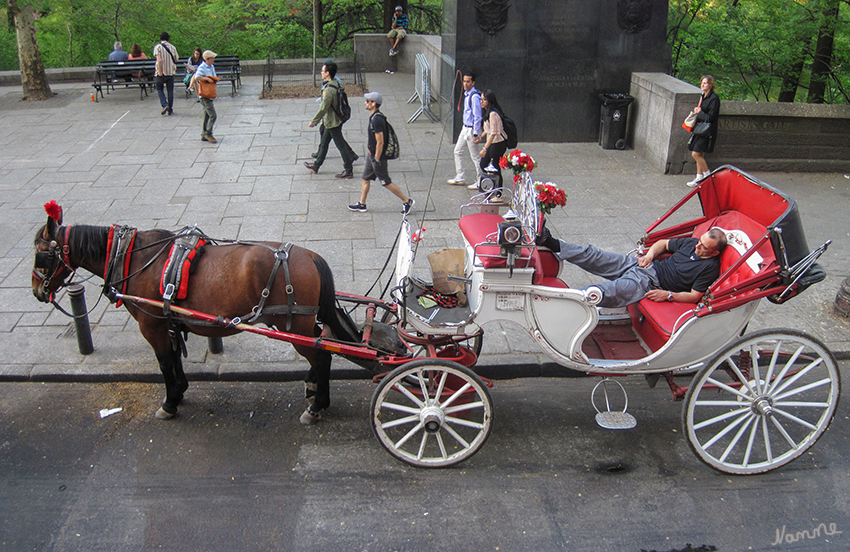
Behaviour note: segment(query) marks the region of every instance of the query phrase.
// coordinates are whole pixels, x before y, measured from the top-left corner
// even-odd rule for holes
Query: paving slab
[[[79,355],[72,321],[32,298],[30,278],[33,233],[45,222],[42,204],[53,198],[64,206],[66,223],[106,225],[116,223],[174,229],[193,223],[219,239],[290,240],[319,252],[332,265],[338,290],[365,295],[373,283],[381,291],[390,275],[380,270],[389,257],[401,217],[399,199],[373,184],[366,213],[351,213],[346,207],[359,199],[361,181],[335,179],[343,164],[334,146],[317,176],[302,166],[318,145],[319,133],[307,126],[318,106],[314,99],[260,100],[261,77],[245,77],[239,94],[217,98],[216,145],[200,141],[201,109],[195,98],[176,97],[174,116],[162,116],[155,95],[141,100],[131,91],[117,90],[98,102],[90,102],[90,88],[81,83],[56,84],[52,101],[31,104],[13,101],[20,87],[0,87],[0,247],[0,381],[160,381],[154,356],[126,311],[100,300],[100,279],[85,282],[95,348],[91,355]],[[563,238],[628,252],[645,228],[685,194],[687,177],[661,175],[631,150],[604,150],[594,143],[527,143],[520,146],[537,159],[536,180],[557,182],[568,193],[568,205],[548,217],[550,229]],[[833,240],[821,261],[828,278],[783,306],[762,302],[749,328],[786,327],[820,336],[839,357],[850,358],[850,321],[835,314],[833,302],[841,284],[850,274],[850,234],[845,218],[850,197],[850,176],[841,173],[752,173],[757,177],[790,194],[798,202],[810,247]],[[454,175],[452,147],[443,123],[422,118],[407,122],[419,106],[407,103],[415,89],[413,74],[367,73],[367,89],[383,93],[383,109],[402,141],[402,158],[389,164],[392,180],[416,201],[413,222],[429,229],[418,253],[416,272],[429,280],[427,253],[463,245],[457,225],[460,206],[473,195],[465,186],[448,186],[446,180]],[[190,337],[186,370],[191,379],[288,381],[303,378],[308,366],[290,345],[251,334],[225,339],[223,355],[210,354],[203,339]],[[487,325],[479,372],[488,377],[569,376],[576,374],[553,364],[522,329],[503,322]],[[362,172],[368,114],[355,96],[353,118],[345,127],[346,138],[362,158],[355,163],[355,174]],[[369,373],[343,358],[334,361],[334,377],[368,377]],[[566,277],[575,286],[591,285],[594,278],[568,267]],[[467,175],[473,169],[465,156]]]

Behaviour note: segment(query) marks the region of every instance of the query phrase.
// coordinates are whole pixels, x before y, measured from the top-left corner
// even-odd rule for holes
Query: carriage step
[[[606,429],[629,429],[634,428],[637,424],[636,418],[627,412],[628,402],[627,394],[624,387],[618,382],[609,378],[604,378],[595,386],[591,394],[591,401],[597,413],[595,419],[598,425]],[[609,395],[608,388],[616,386],[623,395],[623,405],[622,410],[613,410]],[[595,399],[596,393],[600,386],[602,387],[605,407],[604,411],[597,407]]]

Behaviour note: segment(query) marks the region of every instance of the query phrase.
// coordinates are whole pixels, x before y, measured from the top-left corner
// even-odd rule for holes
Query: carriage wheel
[[[392,456],[417,467],[447,467],[471,457],[483,446],[492,428],[493,414],[491,398],[485,385],[475,373],[460,364],[446,360],[432,358],[415,360],[397,368],[382,379],[373,396],[371,408],[372,429],[381,444]]]
[[[787,464],[804,453],[824,432],[834,416],[840,392],[840,377],[835,358],[822,342],[802,332],[788,329],[761,330],[739,338],[719,352],[695,377],[687,393],[683,413],[683,425],[694,453],[709,465],[723,472],[735,474],[749,474],[765,472]]]

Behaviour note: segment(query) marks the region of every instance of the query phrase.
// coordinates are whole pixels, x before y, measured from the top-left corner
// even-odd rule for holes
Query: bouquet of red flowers
[[[536,162],[531,156],[524,153],[520,149],[516,149],[511,152],[504,155],[499,161],[499,166],[503,169],[509,168],[513,171],[515,176],[519,175],[523,172],[530,172],[536,167]]]
[[[534,182],[535,190],[537,193],[537,203],[539,211],[550,215],[552,208],[556,206],[565,206],[567,198],[566,193],[556,185],[550,182],[543,183],[539,182]]]

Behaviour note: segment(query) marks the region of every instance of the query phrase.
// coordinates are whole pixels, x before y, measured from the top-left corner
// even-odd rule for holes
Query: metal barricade
[[[423,54],[417,52],[416,56],[415,79],[415,91],[407,103],[413,103],[418,97],[421,104],[419,108],[407,122],[412,123],[424,112],[432,122],[439,122],[439,117],[431,111],[430,104],[434,101],[431,94],[430,75],[430,67],[428,62]]]

